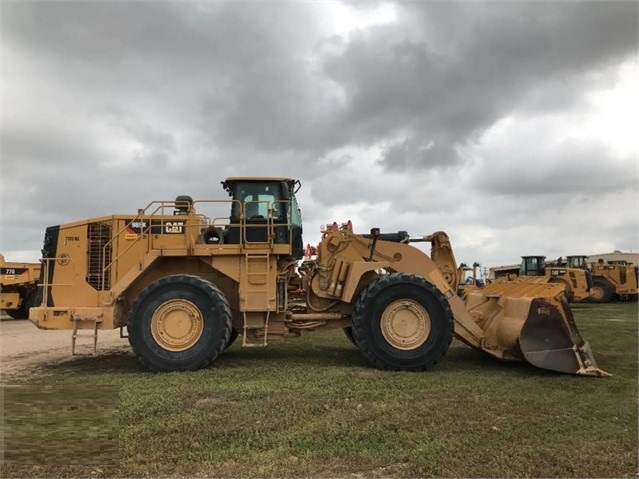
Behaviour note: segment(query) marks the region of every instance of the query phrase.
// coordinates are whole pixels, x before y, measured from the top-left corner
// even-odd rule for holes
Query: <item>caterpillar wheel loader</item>
[[[443,232],[413,238],[405,232],[382,233],[375,227],[367,234],[355,234],[350,222],[325,228],[314,260],[301,261],[304,255],[301,214],[295,195],[301,183],[287,178],[233,178],[221,182],[230,199],[193,201],[189,196],[180,196],[174,201],[154,201],[136,214],[106,216],[50,227],[46,230],[43,249],[42,304],[30,310],[30,320],[43,329],[99,330],[126,327],[131,347],[142,363],[154,371],[194,370],[208,366],[239,336],[244,346],[266,346],[269,341],[326,329],[344,329],[364,357],[376,368],[414,371],[429,370],[443,358],[454,336],[473,348],[505,361],[526,361],[543,369],[592,376],[608,375],[598,368],[589,345],[581,338],[563,294],[563,285],[503,283],[468,294],[465,304],[457,294],[457,266],[448,236]],[[430,257],[412,244],[417,242],[431,242]]]
[[[626,263],[625,261],[615,262],[588,262],[588,257],[584,255],[574,255],[570,256],[566,256],[566,263],[568,267],[582,269],[589,272],[592,276],[592,283],[591,294],[588,301],[598,303],[607,303],[615,299],[624,301],[631,300],[637,300],[639,290],[638,286],[637,269],[634,265]]]
[[[5,311],[9,316],[15,319],[28,319],[29,315],[29,308],[37,305],[37,284],[40,274],[40,263],[30,263],[6,262],[4,256],[0,253],[0,309]]]
[[[529,255],[531,256],[522,256],[522,260],[519,266],[490,268],[495,281],[511,281],[516,278],[521,278],[525,281],[538,282],[556,283],[564,285],[566,298],[570,302],[578,302],[586,300],[590,297],[590,290],[593,284],[592,277],[590,271],[580,268],[568,267],[565,265],[551,264],[546,262],[546,256]]]

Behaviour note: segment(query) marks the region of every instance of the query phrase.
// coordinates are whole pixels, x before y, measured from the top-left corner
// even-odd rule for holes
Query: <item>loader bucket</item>
[[[521,350],[526,361],[540,368],[566,373],[597,376],[610,376],[597,367],[592,351],[588,343],[584,341],[577,329],[572,312],[565,297],[556,305],[537,298],[532,301],[529,315],[523,326],[519,340]]]
[[[546,284],[534,281],[518,280],[513,282],[494,283],[479,291],[469,293],[466,298],[466,306],[478,325],[484,331],[484,340],[481,349],[495,356],[508,360],[524,360],[539,368],[565,373],[593,376],[611,376],[598,368],[589,345],[582,338],[576,326],[573,315],[563,292],[564,285],[554,283]]]

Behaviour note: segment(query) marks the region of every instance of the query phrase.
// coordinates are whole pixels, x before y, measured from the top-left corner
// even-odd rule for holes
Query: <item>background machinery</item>
[[[564,265],[550,264],[546,262],[546,256],[522,256],[522,260],[519,266],[509,266],[490,268],[490,274],[492,281],[509,281],[519,277],[529,281],[554,283],[563,284],[565,288],[565,295],[569,302],[576,302],[585,300],[590,297],[590,289],[592,286],[592,278],[590,272],[581,268],[568,267]]]
[[[638,282],[637,267],[624,261],[607,261],[589,262],[587,256],[583,255],[566,256],[565,263],[568,267],[582,269],[588,271],[592,276],[592,283],[591,294],[588,300],[592,302],[601,303],[607,303],[614,299],[625,300],[637,300],[639,288]]]
[[[3,255],[0,253],[0,309],[5,311],[8,315],[15,319],[28,319],[29,315],[29,308],[36,305],[37,285],[38,279],[40,275],[40,263],[30,263],[6,262]]]
[[[414,238],[405,233],[381,233],[376,227],[368,234],[355,234],[350,223],[328,227],[317,246],[317,258],[304,261],[301,215],[295,196],[300,182],[286,178],[229,178],[221,183],[231,198],[224,200],[198,200],[182,195],[174,201],[155,201],[137,214],[105,216],[47,228],[43,247],[42,304],[30,310],[30,319],[42,329],[94,330],[127,327],[129,342],[142,363],[156,371],[192,370],[208,366],[239,336],[245,346],[266,346],[269,341],[319,330],[342,328],[369,362],[377,368],[397,370],[428,370],[443,358],[454,336],[468,345],[498,359],[526,361],[538,367],[561,372],[596,376],[607,375],[597,367],[590,346],[581,338],[560,284],[494,284],[466,295],[465,302],[455,293],[459,282],[457,266],[448,236],[442,232]],[[430,256],[413,246],[413,242],[430,242]]]

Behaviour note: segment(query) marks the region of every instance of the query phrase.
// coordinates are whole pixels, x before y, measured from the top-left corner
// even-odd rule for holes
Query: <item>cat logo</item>
[[[165,222],[164,225],[164,233],[167,234],[183,234],[184,232],[184,222],[182,221],[173,221],[171,222]]]

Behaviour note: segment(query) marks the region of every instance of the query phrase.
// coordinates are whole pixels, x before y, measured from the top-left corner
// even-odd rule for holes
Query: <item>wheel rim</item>
[[[397,300],[388,305],[384,311],[381,318],[381,330],[382,334],[388,343],[394,347],[401,350],[412,350],[421,346],[427,339],[430,334],[431,328],[431,319],[425,307],[418,302],[413,300],[404,299]]]
[[[151,334],[159,346],[166,350],[176,352],[183,351],[190,348],[199,340],[203,333],[204,329],[204,322],[203,317],[199,309],[192,302],[182,299],[175,299],[166,302],[159,306],[154,313],[151,319]]]
[[[601,300],[603,297],[603,290],[597,286],[593,286],[590,291],[590,295],[593,300]]]

